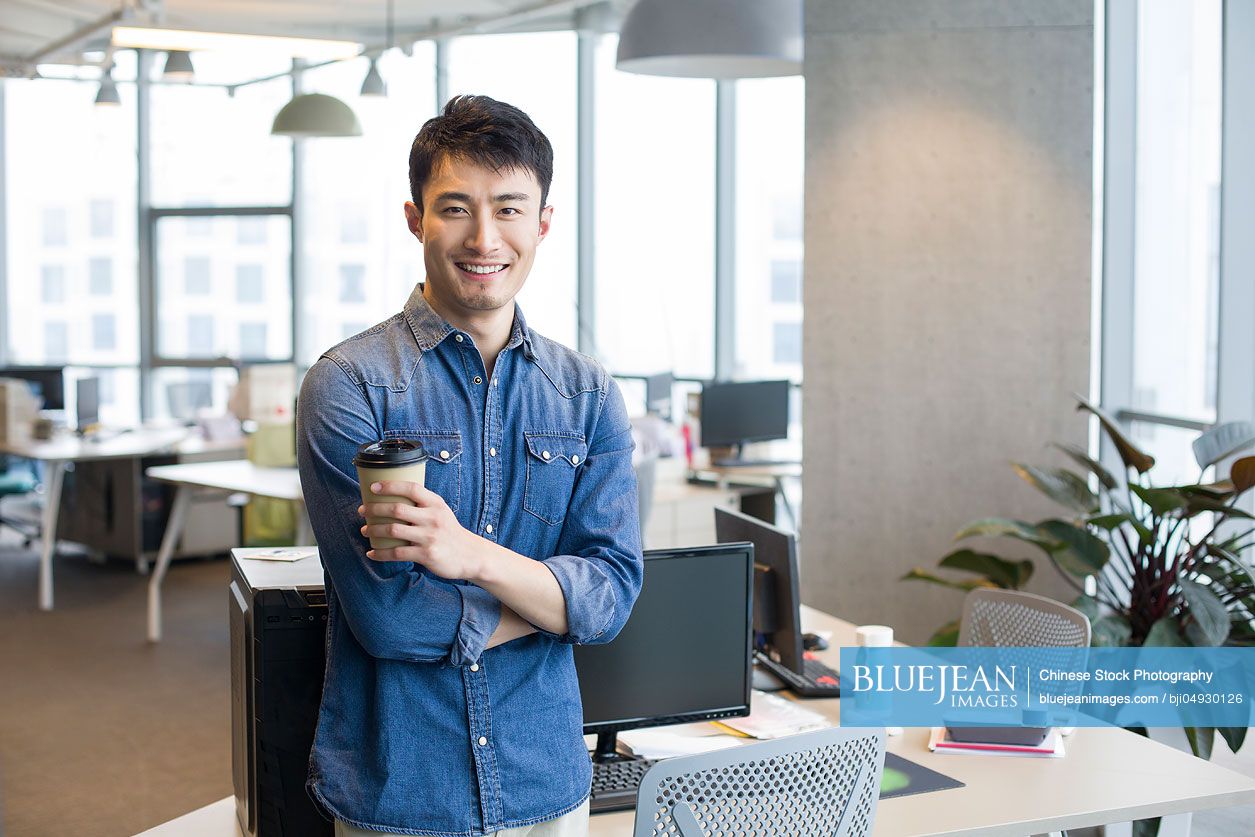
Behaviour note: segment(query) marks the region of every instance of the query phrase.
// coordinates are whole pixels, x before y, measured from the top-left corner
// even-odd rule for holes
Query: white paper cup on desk
[[[856,628],[856,641],[859,647],[876,648],[893,647],[893,630],[890,626],[878,625],[863,625]],[[886,727],[886,735],[901,735],[904,730],[900,727]]]
[[[360,446],[353,460],[357,470],[363,504],[396,502],[414,506],[413,501],[404,497],[389,495],[377,495],[369,489],[373,483],[384,481],[402,481],[413,482],[423,485],[425,481],[425,464],[428,456],[421,443],[415,440],[403,439],[388,439]],[[370,537],[372,549],[385,549],[405,545],[405,541],[384,537]],[[395,523],[395,518],[366,516],[367,524]]]

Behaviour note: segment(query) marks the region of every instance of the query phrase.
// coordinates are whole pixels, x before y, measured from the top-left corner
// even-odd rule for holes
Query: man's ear
[[[543,240],[549,233],[553,211],[553,206],[551,205],[543,208],[540,214],[540,221],[538,235],[538,242]]]
[[[423,242],[422,215],[421,209],[412,201],[407,201],[404,205],[404,209],[408,230],[421,242]]]

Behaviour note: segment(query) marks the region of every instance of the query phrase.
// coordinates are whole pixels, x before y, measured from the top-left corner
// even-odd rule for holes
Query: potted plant
[[[1033,522],[1004,518],[987,518],[970,523],[956,535],[956,541],[979,537],[1010,537],[1039,549],[1079,595],[1073,605],[1091,617],[1094,646],[1255,645],[1255,577],[1245,556],[1255,541],[1255,517],[1235,505],[1238,498],[1255,485],[1255,456],[1242,457],[1232,463],[1228,479],[1202,484],[1207,469],[1255,445],[1255,427],[1246,422],[1223,423],[1204,433],[1192,444],[1200,470],[1200,482],[1173,486],[1152,486],[1148,473],[1156,461],[1133,444],[1106,413],[1078,396],[1078,409],[1094,414],[1119,455],[1126,472],[1121,480],[1083,450],[1069,445],[1055,445],[1077,468],[1071,469],[1014,464],[1016,474],[1065,509],[1059,516]],[[918,567],[903,577],[968,590],[982,585],[1021,589],[1033,573],[1032,561],[1013,561],[965,547],[952,551],[938,562],[942,567],[976,574],[958,581]],[[1209,759],[1216,730],[1190,728],[1185,731],[1195,755]],[[1246,728],[1219,729],[1234,752],[1243,744]],[[954,644],[958,622],[940,628],[931,644]]]

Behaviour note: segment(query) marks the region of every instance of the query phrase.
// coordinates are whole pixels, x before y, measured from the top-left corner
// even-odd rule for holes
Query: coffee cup
[[[408,439],[387,439],[360,446],[352,461],[357,470],[363,504],[395,502],[413,506],[414,502],[409,498],[391,495],[375,494],[370,488],[373,483],[385,481],[406,481],[424,485],[427,454],[420,441]],[[385,549],[406,545],[406,541],[385,537],[370,537],[370,544],[373,549]],[[367,516],[367,524],[383,524],[396,522],[396,518]]]

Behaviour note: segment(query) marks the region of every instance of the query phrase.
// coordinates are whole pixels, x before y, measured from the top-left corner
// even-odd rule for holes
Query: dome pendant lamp
[[[271,134],[298,138],[360,136],[362,131],[358,118],[351,108],[338,98],[318,93],[298,94],[282,108],[274,119]]]

